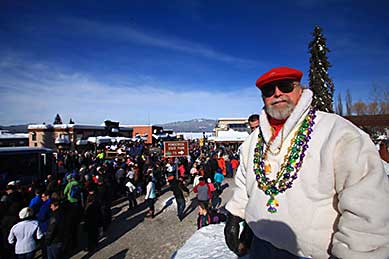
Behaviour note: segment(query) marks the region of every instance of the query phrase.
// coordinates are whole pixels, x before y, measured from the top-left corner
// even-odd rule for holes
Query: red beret
[[[279,68],[274,68],[264,74],[258,78],[256,82],[256,87],[261,88],[265,85],[271,82],[276,81],[289,79],[301,82],[300,81],[303,75],[303,72],[299,70],[287,67],[277,67]]]

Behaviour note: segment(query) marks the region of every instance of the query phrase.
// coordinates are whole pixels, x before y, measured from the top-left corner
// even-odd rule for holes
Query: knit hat
[[[31,208],[27,207],[23,208],[19,213],[19,218],[22,220],[33,216],[33,212]]]

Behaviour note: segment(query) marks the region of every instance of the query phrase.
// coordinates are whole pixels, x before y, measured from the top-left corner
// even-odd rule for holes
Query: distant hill
[[[31,125],[29,124],[21,124],[23,125],[18,125],[4,126],[0,126],[0,130],[7,130],[11,133],[28,133],[28,125]]]
[[[194,120],[182,121],[173,122],[162,124],[157,124],[165,129],[171,129],[176,132],[212,132],[216,124],[216,120],[206,119],[192,119]],[[22,124],[22,125],[0,126],[0,129],[4,130],[8,130],[11,133],[28,133],[28,125],[31,125],[29,124]]]
[[[171,129],[176,132],[212,132],[216,124],[216,120],[206,119],[192,119],[194,120],[185,121],[181,121],[162,124],[158,124],[158,126],[162,126],[165,129]]]

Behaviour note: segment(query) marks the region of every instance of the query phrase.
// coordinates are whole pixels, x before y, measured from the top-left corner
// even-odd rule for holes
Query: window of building
[[[32,132],[32,141],[36,141],[36,132]]]

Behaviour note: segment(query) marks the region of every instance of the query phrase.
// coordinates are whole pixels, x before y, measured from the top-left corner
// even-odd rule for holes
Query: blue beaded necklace
[[[267,177],[265,167],[265,163],[269,147],[264,151],[265,143],[261,129],[258,135],[258,141],[256,145],[254,156],[254,171],[259,189],[261,189],[269,198],[266,205],[268,208],[268,212],[276,214],[279,204],[275,197],[279,194],[284,192],[292,187],[293,181],[297,179],[299,170],[301,169],[307,148],[308,150],[308,143],[311,138],[312,128],[314,124],[314,120],[316,117],[316,110],[311,107],[304,120],[292,139],[291,144],[285,157],[280,169],[277,173],[276,179],[272,180]]]

